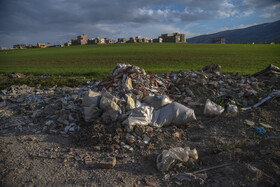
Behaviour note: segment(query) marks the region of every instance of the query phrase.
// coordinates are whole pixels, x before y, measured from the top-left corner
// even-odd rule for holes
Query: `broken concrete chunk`
[[[132,135],[128,133],[126,135],[126,140],[128,144],[133,144],[136,140],[136,138]]]
[[[204,115],[209,116],[216,116],[222,114],[224,110],[225,109],[221,106],[208,99],[207,98],[206,104],[204,110]]]
[[[180,147],[176,147],[169,150],[165,150],[160,154],[157,157],[156,161],[157,169],[161,171],[167,171],[171,169],[173,169],[172,168],[176,162],[177,161],[184,162],[188,162],[190,158],[197,160],[198,158],[198,154],[196,149],[191,150],[189,147],[184,148]]]
[[[125,95],[126,103],[126,111],[129,111],[135,108],[135,103],[132,97],[130,96],[132,95],[127,94]]]
[[[101,168],[105,169],[109,169],[113,168],[116,164],[116,157],[109,157],[105,159],[106,160],[101,161],[99,165],[100,165]]]
[[[133,88],[131,78],[128,77],[125,82],[125,87],[124,85],[125,89],[130,90],[134,89]]]
[[[146,144],[148,144],[150,141],[151,140],[150,137],[149,137],[146,135],[144,135],[143,138],[143,142]]]

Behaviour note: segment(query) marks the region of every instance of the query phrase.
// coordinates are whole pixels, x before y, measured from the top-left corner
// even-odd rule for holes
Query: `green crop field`
[[[273,45],[225,44],[188,44],[166,43],[154,43],[152,44],[124,44],[96,45],[76,46],[57,48],[35,49],[14,50],[0,51],[0,73],[4,74],[8,74],[12,72],[24,73],[36,75],[48,74],[52,75],[73,76],[89,76],[95,78],[102,78],[109,75],[109,72],[114,68],[117,63],[128,63],[139,66],[147,71],[158,73],[168,72],[180,70],[197,70],[209,64],[217,64],[221,65],[223,71],[231,73],[239,72],[243,74],[251,74],[260,70],[271,64],[280,66],[280,45]]]

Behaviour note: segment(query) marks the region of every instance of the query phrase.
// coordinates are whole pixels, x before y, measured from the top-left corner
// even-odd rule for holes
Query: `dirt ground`
[[[280,99],[275,99],[255,109],[234,114],[225,113],[215,118],[207,118],[202,116],[202,107],[194,109],[199,119],[185,127],[179,128],[175,126],[153,129],[150,145],[135,145],[133,151],[123,150],[113,144],[115,135],[122,134],[121,126],[117,124],[83,126],[80,133],[72,136],[60,135],[36,134],[33,129],[40,128],[36,126],[29,127],[30,131],[25,133],[17,132],[13,127],[1,132],[0,140],[1,144],[0,166],[1,170],[1,186],[154,186],[197,186],[201,185],[210,186],[280,186],[280,143],[279,139],[280,131],[279,127],[280,121]],[[200,159],[191,164],[178,164],[170,171],[164,173],[157,170],[155,161],[157,156],[162,150],[180,146],[196,148]],[[263,136],[258,136],[253,128],[243,124],[246,119],[256,123],[263,122],[272,126]],[[117,163],[113,169],[101,169],[98,164],[106,157],[116,155]],[[185,172],[192,172],[213,167],[222,166],[199,173],[197,179],[184,176]]]

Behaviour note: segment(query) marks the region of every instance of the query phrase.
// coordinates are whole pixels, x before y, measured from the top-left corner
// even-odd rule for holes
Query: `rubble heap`
[[[162,78],[150,72],[146,73],[145,70],[139,68],[139,67],[128,64],[118,64],[115,69],[111,72],[111,77],[101,82],[98,86],[99,91],[103,88],[105,88],[110,91],[116,91],[116,92],[124,90],[129,90],[133,91],[136,95],[141,94],[144,96],[157,95],[163,95],[170,85],[168,79]]]
[[[138,67],[127,64],[118,64],[111,74],[111,77],[101,82],[87,86],[80,86],[75,88],[63,87],[52,87],[48,88],[30,87],[25,85],[19,86],[14,86],[1,90],[1,104],[3,124],[2,129],[8,128],[8,124],[12,124],[21,131],[26,124],[33,125],[44,124],[38,132],[58,133],[62,134],[77,131],[84,122],[105,123],[110,123],[111,121],[120,122],[127,125],[148,125],[160,127],[164,124],[176,123],[176,118],[181,115],[180,111],[183,111],[191,117],[184,120],[182,116],[177,120],[185,124],[190,120],[194,120],[195,116],[192,108],[204,106],[207,99],[211,100],[222,106],[218,106],[219,110],[218,115],[223,112],[224,106],[229,111],[237,112],[238,108],[252,106],[260,101],[267,96],[274,90],[279,89],[279,82],[278,67],[271,65],[264,70],[252,76],[238,74],[234,75],[227,74],[221,71],[221,67],[217,65],[211,65],[207,66],[200,71],[180,71],[158,75],[151,73],[147,73]],[[166,113],[181,108],[177,113],[177,116],[169,116],[166,120]],[[164,115],[160,115],[160,111],[165,111]],[[261,74],[262,78],[257,79]],[[18,113],[21,115],[14,115]]]

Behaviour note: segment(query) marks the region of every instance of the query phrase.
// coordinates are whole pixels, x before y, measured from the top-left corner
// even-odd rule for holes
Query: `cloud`
[[[272,13],[266,13],[261,15],[261,17],[266,18],[275,18],[273,17],[278,18],[280,17],[280,12],[274,12]]]
[[[122,35],[126,37],[130,34],[137,33],[140,31],[153,33],[157,31],[160,33],[169,31],[174,32],[180,30],[187,32],[189,30],[184,30],[182,25],[203,21],[239,17],[250,16],[258,10],[266,10],[261,16],[264,18],[275,17],[279,15],[280,4],[279,0],[267,0],[263,1],[257,0],[210,0],[175,0],[171,1],[167,0],[113,0],[109,1],[93,0],[4,0],[0,0],[0,29],[3,33],[15,36],[28,36],[30,42],[43,36],[47,41],[53,36],[57,37],[53,40],[62,40],[69,36],[73,36],[82,33],[88,33],[94,37],[98,35],[102,36],[111,37]],[[5,38],[0,38],[0,44],[15,41]],[[24,42],[23,38],[22,40],[15,40]],[[181,23],[181,27],[177,26]]]

